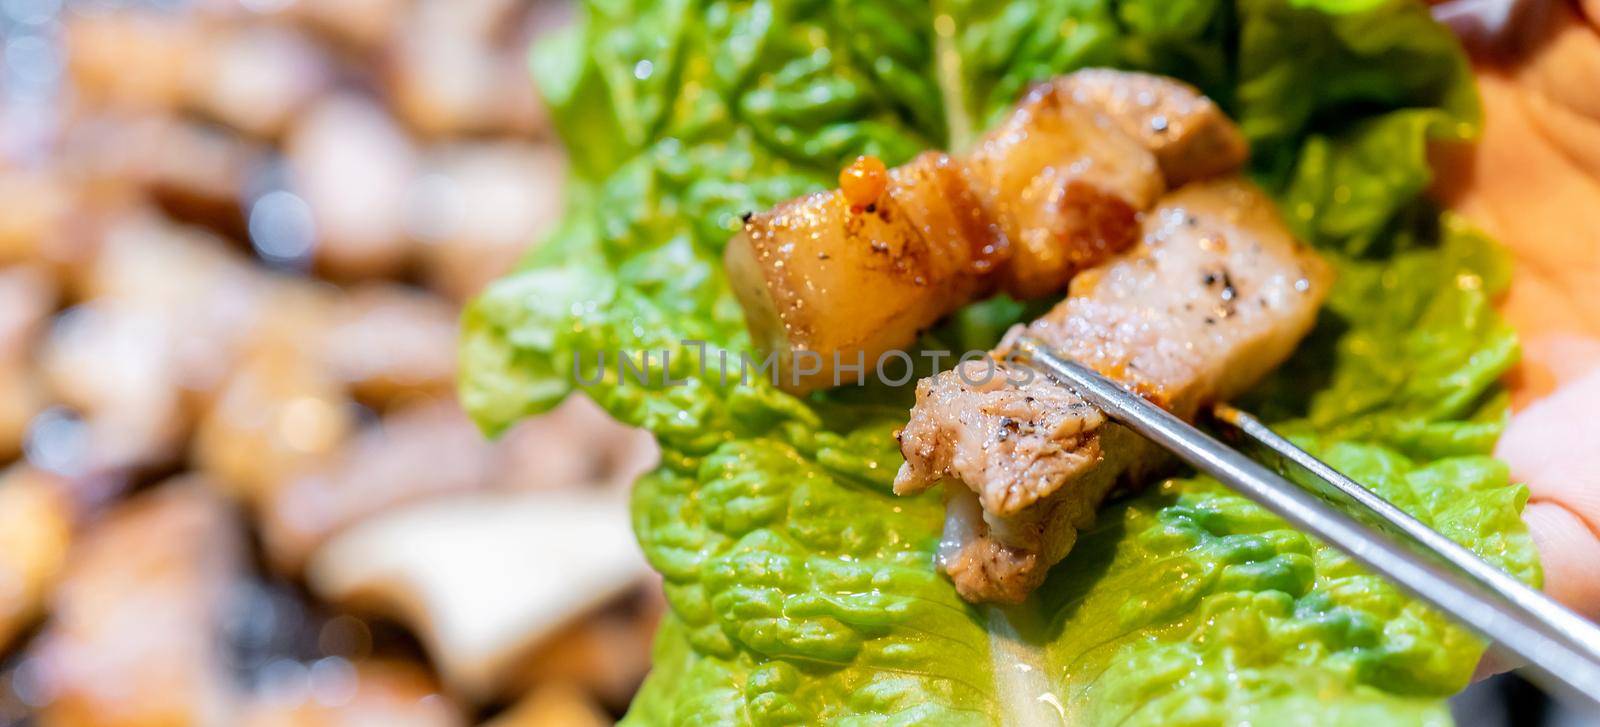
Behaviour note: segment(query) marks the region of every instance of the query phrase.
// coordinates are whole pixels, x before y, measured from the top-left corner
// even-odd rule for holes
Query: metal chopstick
[[[1494,566],[1457,570],[1447,553],[1430,548],[1427,540],[1407,540],[1409,528],[1398,523],[1382,529],[1367,525],[1262,465],[1085,366],[1060,358],[1039,342],[1023,336],[1015,346],[1024,359],[1104,412],[1107,416],[1170,451],[1184,461],[1274,512],[1291,524],[1335,546],[1359,562],[1528,663],[1541,684],[1575,701],[1600,708],[1600,661],[1589,648],[1600,642],[1600,628],[1579,618],[1558,616],[1559,605],[1532,606],[1546,598],[1535,592],[1532,600],[1518,588],[1502,592],[1499,578],[1481,579],[1474,573]],[[1388,509],[1368,507],[1363,511],[1387,522]],[[1332,467],[1306,468],[1314,476]],[[1417,548],[1439,553],[1439,557],[1423,556]],[[1365,490],[1347,478],[1341,478],[1351,486]],[[1470,552],[1460,549],[1468,558],[1477,559]],[[1337,481],[1326,485],[1338,491]],[[1353,501],[1382,499],[1374,496]]]

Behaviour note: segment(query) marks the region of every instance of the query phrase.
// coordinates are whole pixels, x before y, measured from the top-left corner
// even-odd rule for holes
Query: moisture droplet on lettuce
[[[1062,713],[1083,724],[1448,723],[1443,698],[1465,685],[1483,645],[1461,628],[1239,496],[1203,478],[1170,479],[1112,504],[1028,604],[1008,611],[964,604],[932,563],[944,511],[937,497],[896,498],[888,486],[900,459],[891,434],[904,419],[911,387],[847,388],[798,400],[765,383],[737,384],[738,359],[751,345],[721,269],[721,250],[744,212],[827,186],[843,162],[866,152],[896,163],[927,147],[958,147],[998,116],[1031,81],[1089,65],[1114,65],[1182,76],[1223,103],[1253,139],[1253,173],[1278,199],[1288,220],[1338,266],[1341,278],[1315,330],[1295,358],[1251,395],[1248,405],[1387,498],[1526,581],[1538,583],[1538,561],[1518,515],[1528,495],[1489,454],[1506,412],[1497,380],[1517,356],[1516,340],[1489,305],[1509,275],[1494,243],[1418,199],[1430,177],[1424,152],[1429,139],[1470,137],[1478,120],[1469,71],[1452,37],[1409,0],[1141,0],[628,2],[588,2],[576,27],[542,46],[534,65],[573,163],[565,222],[522,266],[473,302],[464,319],[462,400],[486,431],[498,431],[580,389],[618,418],[656,433],[664,463],[635,486],[633,524],[649,561],[662,574],[670,610],[657,637],[654,668],[629,713],[633,724],[1013,724]],[[925,341],[945,347],[984,347],[1008,324],[1039,311],[1004,299],[968,307]],[[617,372],[615,353],[649,351],[654,368],[645,384]]]

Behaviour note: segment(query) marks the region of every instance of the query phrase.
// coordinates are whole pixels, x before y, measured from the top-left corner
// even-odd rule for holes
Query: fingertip
[[[1600,531],[1600,419],[1594,415],[1600,408],[1600,368],[1560,388],[1552,395],[1513,415],[1495,450],[1495,455],[1507,463],[1514,479],[1527,483],[1534,500],[1558,502]]]
[[[1572,511],[1558,503],[1546,501],[1535,501],[1528,504],[1523,514],[1539,554],[1544,574],[1544,592],[1588,619],[1600,619],[1600,536]]]

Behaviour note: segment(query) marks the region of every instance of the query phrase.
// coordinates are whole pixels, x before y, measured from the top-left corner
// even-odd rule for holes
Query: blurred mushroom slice
[[[479,491],[553,490],[601,485],[624,487],[657,462],[658,452],[650,434],[618,424],[584,397],[573,397],[551,413],[522,422],[498,442],[488,442],[451,399],[414,404],[394,411],[345,445],[341,451],[273,488],[260,504],[260,529],[269,560],[285,573],[298,573],[311,553],[338,532],[394,507],[447,495]]]
[[[504,434],[494,445],[496,458],[490,490],[549,490],[597,485],[627,488],[638,477],[656,466],[661,454],[650,432],[620,424],[586,396],[574,394],[555,409],[541,416],[526,419]]]
[[[208,487],[188,479],[168,483],[123,503],[89,528],[69,556],[68,565],[52,601],[51,618],[27,664],[47,701],[39,712],[43,724],[117,726],[224,724],[229,710],[229,688],[220,627],[227,596],[241,569],[243,549],[239,528],[227,506]]]
[[[197,468],[210,475],[228,491],[254,504],[270,500],[281,483],[309,469],[340,446],[355,426],[354,415],[338,381],[320,367],[314,356],[286,346],[260,351],[251,356],[234,372],[198,425],[193,444],[193,454]]]
[[[402,661],[384,660],[351,662],[331,656],[309,666],[305,688],[285,694],[259,696],[243,709],[237,723],[244,727],[359,727],[381,725],[385,727],[455,727],[467,724],[459,709],[440,693],[433,679],[421,666]]]
[[[220,297],[223,293],[236,297],[250,290],[238,287],[257,275],[246,259],[232,252],[227,241],[201,228],[176,223],[149,209],[130,212],[117,218],[105,229],[101,250],[86,274],[82,293],[87,297],[124,297],[169,312],[209,313],[189,310],[200,296]]]
[[[352,388],[357,398],[370,405],[382,407],[405,398],[439,398],[452,394],[454,386],[458,313],[452,305],[435,296],[397,286],[370,286],[354,289],[334,302],[332,312],[333,321],[326,332],[324,354],[335,375]]]
[[[568,684],[555,682],[537,687],[506,711],[486,722],[482,727],[546,727],[556,725],[564,727],[607,727],[613,723],[612,719],[598,708],[586,693]]]
[[[30,425],[38,414],[46,408],[48,400],[45,388],[35,370],[24,361],[13,359],[0,359],[0,461],[12,460],[20,453]]]
[[[73,206],[73,195],[63,179],[57,175],[46,172],[0,167],[0,197],[6,200],[7,215],[0,215],[0,263],[17,263],[37,260],[44,240],[56,233]]]
[[[196,66],[189,78],[189,106],[246,133],[262,137],[276,137],[296,115],[327,87],[330,80],[331,59],[313,42],[291,28],[267,24],[249,24],[230,27],[224,31],[208,35],[209,46],[205,64]]]
[[[242,234],[245,230],[240,204],[249,177],[264,155],[262,149],[219,128],[165,114],[103,114],[76,120],[66,127],[56,157],[57,163],[85,183],[109,187],[128,184],[150,194],[166,212],[182,220],[202,223],[231,234]]]
[[[477,699],[489,698],[503,689],[532,650],[566,624],[638,583],[648,571],[631,535],[626,501],[621,493],[585,492],[474,493],[425,503],[368,520],[338,536],[317,552],[307,572],[312,591],[335,602],[394,614],[419,632],[448,686]]]
[[[0,198],[5,200],[5,214],[0,216],[0,264],[22,263],[40,266],[59,280],[70,280],[73,269],[84,266],[93,259],[96,249],[94,232],[102,218],[121,210],[128,202],[128,197],[115,190],[87,190],[68,179],[61,169],[57,167],[46,169],[0,168]]]
[[[319,270],[339,278],[387,277],[400,271],[408,264],[410,247],[406,235],[410,185],[417,166],[416,154],[405,133],[380,105],[360,95],[346,93],[322,100],[300,117],[285,141],[291,175],[290,190],[308,204],[315,230],[314,263]]]
[[[379,45],[393,35],[411,0],[309,0],[289,3],[283,12],[292,19],[364,53],[376,51]]]
[[[53,310],[56,298],[55,286],[48,276],[36,267],[18,265],[14,266],[0,266],[0,359],[25,359],[43,330],[45,320]]]
[[[171,357],[170,325],[156,315],[101,301],[71,308],[58,319],[42,354],[41,367],[51,392],[83,417],[88,445],[73,450],[82,457],[72,462],[59,461],[51,465],[78,471],[92,471],[136,467],[167,462],[176,457],[189,425],[179,386],[179,376]]]
[[[63,14],[66,20],[63,37],[71,86],[87,105],[150,109],[175,109],[182,103],[192,74],[199,68],[210,68],[205,59],[208,29],[197,14],[140,10],[121,10],[95,13],[72,12]]]
[[[487,283],[510,271],[526,250],[535,244],[560,214],[565,161],[558,148],[513,142],[483,143],[474,142],[442,147],[431,152],[412,192],[416,200],[410,220],[411,234],[420,241],[428,284],[455,300],[464,301],[479,292]]]
[[[535,686],[563,681],[579,687],[608,707],[624,711],[650,668],[653,638],[665,605],[659,578],[651,576],[647,582],[577,621],[550,638],[526,657],[516,671],[518,683]]]
[[[39,341],[44,321],[54,307],[55,293],[53,282],[41,271],[30,266],[0,267],[0,461],[14,458],[19,452],[30,421],[46,405],[45,391],[33,365],[32,354]]]
[[[152,316],[163,325],[169,359],[180,372],[177,378],[186,391],[203,391],[217,386],[262,315],[283,305],[267,299],[277,290],[269,278],[248,264],[247,259],[231,251],[226,241],[198,227],[177,224],[147,211],[126,214],[107,225],[99,253],[80,285],[82,294],[114,309]]]
[[[67,493],[53,476],[22,465],[14,465],[0,474],[0,649],[4,649],[12,639],[40,613],[42,603],[64,566],[71,537],[73,510]]]
[[[149,214],[135,214],[110,224],[95,264],[83,275],[79,285],[93,299],[70,310],[57,319],[41,358],[42,369],[53,393],[82,414],[90,431],[92,460],[85,465],[95,468],[134,467],[166,462],[176,456],[193,421],[192,401],[214,390],[232,366],[241,343],[260,311],[265,289],[256,273],[228,253],[218,240],[195,229],[173,225]]]
[[[388,80],[395,106],[410,125],[427,135],[502,134],[525,136],[541,132],[548,124],[526,67],[526,54],[534,18],[528,11],[528,4],[512,0],[419,0],[395,39],[389,55],[393,59]]]
[[[244,132],[260,136],[277,136],[290,118],[329,84],[330,59],[315,45],[293,29],[275,25],[225,22],[217,13],[120,8],[107,11],[66,14],[65,45],[72,86],[85,107],[147,111],[188,109],[201,112]]]
[[[316,548],[339,531],[395,506],[450,493],[481,489],[489,474],[491,446],[453,402],[445,400],[411,406],[388,416],[350,441],[347,446],[312,467],[278,484],[261,499],[261,536],[271,562],[286,573],[297,572]]]

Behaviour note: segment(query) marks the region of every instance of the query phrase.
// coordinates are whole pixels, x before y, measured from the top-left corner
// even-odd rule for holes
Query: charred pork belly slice
[[[1105,115],[1154,154],[1168,185],[1175,188],[1193,180],[1227,174],[1240,168],[1248,157],[1248,145],[1242,133],[1214,102],[1189,85],[1169,77],[1107,69],[1087,69],[1052,81],[1058,92]]]
[[[967,163],[973,190],[1011,244],[1011,258],[999,272],[1002,288],[1017,298],[1035,298],[1062,291],[1075,272],[1099,263],[1134,244],[1138,233],[1138,213],[1152,206],[1165,187],[1153,154],[1106,116],[1085,105],[1075,103],[1054,85],[1036,86],[1012,114],[974,146]]]
[[[1023,332],[1118,381],[1182,417],[1192,418],[1203,404],[1237,396],[1285,359],[1310,328],[1332,280],[1328,267],[1288,232],[1271,201],[1249,182],[1233,178],[1192,184],[1167,196],[1143,219],[1141,243],[1125,254],[1074,279],[1067,299],[1024,329],[1014,329],[1007,341]],[[908,424],[899,435],[906,462],[895,480],[898,493],[918,492],[940,481],[974,492],[982,517],[973,519],[970,504],[952,507],[942,562],[967,600],[1018,602],[1042,581],[1048,568],[1063,557],[1117,479],[1138,474],[1160,458],[1160,452],[1124,428],[1109,423],[1078,398],[1035,375],[1030,381],[1011,365],[999,363],[986,381],[973,362],[921,382]],[[996,359],[1009,352],[1004,342]]]
[[[743,306],[755,345],[778,354],[783,387],[799,392],[834,385],[834,357],[850,366],[860,359],[869,369],[881,353],[910,344],[920,332],[964,303],[990,291],[989,272],[1006,244],[971,195],[958,162],[932,151],[886,174],[881,193],[853,201],[842,190],[819,192],[748,217],[743,231],[728,244],[724,262],[735,292]],[[855,382],[857,374],[840,377],[839,383]]]
[[[1143,242],[1134,252],[1073,281],[1068,299],[1027,328],[1027,333],[1054,347],[1058,352],[1120,380],[1183,417],[1191,418],[1201,404],[1237,397],[1287,358],[1310,328],[1333,279],[1330,267],[1288,231],[1273,202],[1257,186],[1238,177],[1190,184],[1165,198],[1145,219]]]

